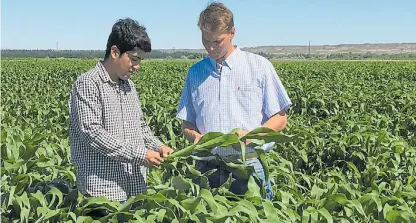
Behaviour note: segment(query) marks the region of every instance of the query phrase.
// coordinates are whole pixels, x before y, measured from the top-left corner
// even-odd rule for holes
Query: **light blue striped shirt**
[[[243,51],[237,47],[230,56],[224,61],[220,73],[217,69],[216,61],[209,57],[202,60],[193,65],[188,71],[178,107],[177,118],[193,123],[202,135],[208,132],[217,132],[228,133],[236,128],[240,128],[250,131],[261,126],[272,116],[281,111],[285,111],[290,107],[292,103],[284,87],[271,62],[263,57],[249,52]],[[240,153],[230,148],[221,148],[217,147],[211,152],[223,156]],[[263,146],[266,151],[272,147],[274,143]],[[247,148],[247,152],[252,152],[252,148]]]

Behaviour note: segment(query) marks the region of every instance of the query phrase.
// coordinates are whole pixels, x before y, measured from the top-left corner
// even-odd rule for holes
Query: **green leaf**
[[[295,201],[294,200],[293,196],[289,193],[281,190],[278,190],[280,194],[282,201],[283,204],[289,205],[289,200]]]
[[[254,171],[254,167],[252,166],[247,165],[243,164],[228,162],[224,162],[225,159],[218,161],[222,167],[224,167],[227,171],[231,172],[237,176],[238,177],[243,179],[247,179],[251,176]]]
[[[183,208],[187,209],[192,214],[202,212],[202,213],[206,213],[206,210],[202,209],[201,201],[202,197],[190,197],[184,200],[180,201],[180,205],[181,204]]]
[[[242,162],[245,162],[246,160],[246,146],[244,142],[240,141],[239,141],[241,153]]]
[[[282,143],[294,142],[294,141],[298,140],[296,136],[290,135],[285,135],[279,132],[272,132],[274,133],[269,133],[266,135],[246,135],[245,139],[258,139],[263,140],[267,143],[271,142]]]
[[[227,211],[226,207],[216,202],[210,191],[209,191],[205,189],[201,189],[200,192],[199,196],[204,200],[205,200],[210,208],[213,212],[214,214],[216,213],[220,214],[221,213],[226,213]]]
[[[248,180],[248,184],[247,186],[248,188],[244,196],[246,197],[244,198],[254,198],[256,197],[260,198],[262,197],[260,193],[260,189],[258,185],[252,176],[250,176]]]
[[[261,149],[255,148],[256,153],[257,151],[258,157],[259,159],[264,171],[265,179],[265,183],[269,182],[269,174],[270,176],[269,169],[269,165],[266,153],[265,151]]]
[[[401,212],[396,210],[390,210],[390,212],[389,210],[385,216],[386,220],[391,223],[399,223],[404,222],[404,220],[401,216]]]
[[[180,190],[184,190],[193,188],[193,184],[190,179],[186,179],[182,176],[175,176],[172,180],[172,185],[175,189]]]
[[[269,200],[265,200],[263,203],[264,210],[265,214],[265,217],[271,222],[276,222],[277,218],[277,211],[274,207],[271,201]]]
[[[349,203],[348,200],[344,194],[339,194],[339,193],[337,194],[333,194],[329,196],[330,198],[331,199],[342,205],[347,205]]]
[[[333,223],[333,219],[331,215],[328,211],[327,209],[323,208],[316,210],[325,218],[327,223]]]
[[[213,139],[218,138],[224,135],[223,133],[219,132],[209,132],[205,134],[201,137],[201,138],[196,145],[200,145],[212,140]]]
[[[166,212],[166,210],[164,209],[160,209],[157,213],[157,222],[162,222],[165,216]]]
[[[251,136],[256,135],[266,134],[275,132],[275,131],[267,127],[260,127],[256,128],[252,130],[248,133],[247,132],[247,136]]]
[[[381,200],[380,200],[378,195],[374,193],[368,193],[370,194],[366,194],[360,198],[359,199],[360,203],[365,207],[371,207],[373,203],[376,204],[377,211],[380,212],[381,212],[383,208],[382,207]]]
[[[49,207],[50,209],[53,204],[55,200],[55,197],[58,197],[58,204],[57,202],[56,207],[60,207],[60,206],[63,202],[63,196],[62,192],[55,187],[52,187],[48,192],[46,195],[50,195],[49,194],[53,196],[52,200],[48,207]]]
[[[238,212],[247,214],[252,221],[250,222],[255,222],[260,221],[257,210],[254,206],[253,204],[246,200],[242,200],[238,202],[235,204],[237,205],[232,208],[231,209],[227,215],[230,216],[235,216]]]
[[[356,209],[358,212],[359,213],[363,216],[367,216],[366,215],[361,204],[358,200],[351,200],[347,201],[352,205],[349,206],[353,209]]]
[[[94,221],[91,217],[87,216],[79,216],[76,221],[76,223],[92,223]]]
[[[44,217],[43,221],[44,220],[47,220],[59,214],[60,211],[58,210],[49,210]]]
[[[210,151],[214,148],[218,146],[225,147],[239,142],[238,136],[234,134],[224,134],[216,132],[212,132],[205,134],[197,144],[196,144],[175,152],[167,158],[167,160],[171,160],[178,157],[188,156],[194,152]]]

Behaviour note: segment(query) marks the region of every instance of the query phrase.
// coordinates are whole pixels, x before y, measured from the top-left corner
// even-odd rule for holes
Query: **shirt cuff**
[[[157,139],[155,140],[154,140],[152,144],[152,148],[151,148],[153,151],[160,152],[160,150],[161,146],[165,145],[159,140]]]
[[[138,147],[137,149],[137,153],[133,161],[133,162],[138,164],[139,165],[144,165],[146,158],[147,153],[147,149],[146,148]]]

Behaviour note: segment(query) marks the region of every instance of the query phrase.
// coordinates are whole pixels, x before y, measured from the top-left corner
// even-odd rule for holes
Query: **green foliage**
[[[113,202],[103,198],[85,198],[76,189],[76,172],[70,160],[68,136],[68,96],[73,82],[78,75],[94,66],[95,60],[55,60],[2,61],[1,120],[1,222],[234,222],[416,222],[416,62],[303,62],[275,63],[276,70],[285,85],[294,104],[289,113],[288,127],[281,133],[271,133],[260,127],[246,136],[258,144],[270,141],[278,141],[271,152],[266,154],[257,150],[268,173],[275,195],[272,201],[265,200],[263,191],[259,189],[251,175],[252,169],[244,165],[242,161],[245,157],[233,160],[216,159],[233,172],[249,178],[248,192],[240,197],[228,191],[232,178],[219,188],[212,189],[207,182],[207,173],[200,173],[194,166],[199,156],[211,155],[207,152],[212,146],[231,144],[242,140],[232,134],[209,133],[195,146],[186,141],[180,130],[180,121],[174,118],[186,72],[192,62],[145,62],[133,79],[136,84],[147,122],[158,137],[177,152],[160,167],[151,169],[148,178],[149,187],[147,193],[130,198],[126,203]],[[105,210],[108,214],[100,219],[94,219],[87,214],[95,210]],[[202,185],[196,185],[192,179],[201,178]]]

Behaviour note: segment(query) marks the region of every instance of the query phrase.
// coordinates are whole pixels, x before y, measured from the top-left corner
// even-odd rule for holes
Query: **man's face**
[[[134,72],[138,70],[140,68],[140,64],[142,60],[143,60],[145,56],[145,52],[138,49],[131,51],[127,51],[121,55],[120,54],[115,58],[115,62],[117,66],[116,71],[118,77],[123,80],[127,80],[130,79]]]
[[[227,51],[233,47],[232,43],[232,39],[234,35],[234,27],[231,33],[221,33],[209,32],[202,30],[202,42],[210,57],[214,58],[212,59],[218,60],[224,57],[227,53]]]

